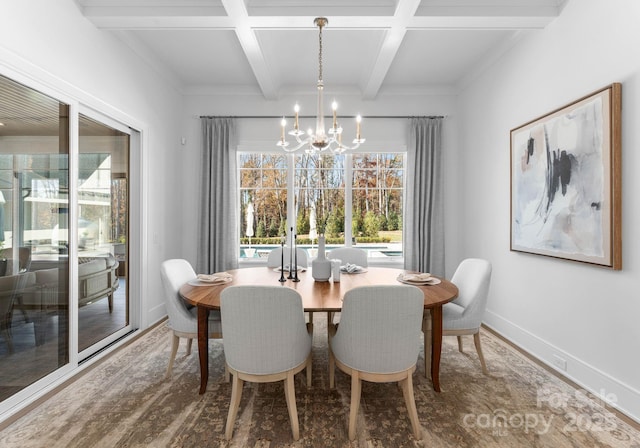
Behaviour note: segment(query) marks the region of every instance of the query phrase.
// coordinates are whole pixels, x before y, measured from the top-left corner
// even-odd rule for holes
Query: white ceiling
[[[470,77],[505,51],[522,30],[542,29],[557,17],[568,0],[76,0],[81,11],[97,28],[114,33],[174,84],[182,93],[260,93],[267,99],[276,99],[287,93],[308,92],[315,84],[318,74],[318,29],[313,23],[316,16],[328,17],[329,25],[323,30],[324,82],[334,91],[359,94],[363,99],[373,99],[381,92],[455,91]]]

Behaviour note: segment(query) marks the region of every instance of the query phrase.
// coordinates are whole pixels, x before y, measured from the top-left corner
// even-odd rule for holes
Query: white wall
[[[143,328],[165,316],[159,273],[159,263],[167,257],[181,255],[181,222],[170,209],[181,202],[178,178],[180,174],[180,146],[179,133],[182,109],[182,95],[136,56],[112,34],[99,30],[83,17],[72,0],[55,1],[41,0],[18,1],[0,0],[0,73],[72,104],[86,106],[142,131],[144,164],[142,171],[131,176],[144,176],[143,183],[145,194],[141,207],[145,226],[142,232],[142,272],[132,274],[143,280],[139,292],[143,307],[141,322]],[[130,238],[132,244],[141,243]]]
[[[486,323],[551,365],[555,354],[567,360],[566,375],[593,392],[616,395],[613,404],[640,421],[640,266],[640,209],[637,198],[640,185],[638,148],[640,141],[640,60],[637,56],[640,45],[640,3],[635,0],[572,0],[559,17],[543,31],[531,32],[491,67],[468,85],[459,98],[460,121],[461,187],[464,196],[458,211],[462,225],[462,256],[477,256],[489,259],[494,265]],[[582,264],[509,251],[510,225],[510,130],[614,82],[621,82],[623,95],[623,166],[622,170],[623,212],[623,270],[618,272]]]

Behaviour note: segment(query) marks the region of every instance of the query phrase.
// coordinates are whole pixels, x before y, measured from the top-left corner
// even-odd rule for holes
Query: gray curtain
[[[430,273],[440,276],[445,276],[444,229],[444,205],[441,139],[442,118],[411,118],[407,167],[406,186],[404,247],[405,269]]]
[[[201,193],[199,221],[199,230],[197,264],[197,272],[206,274],[237,268],[239,237],[237,210],[236,155],[233,143],[235,128],[234,120],[227,118],[202,118],[203,145],[202,158]]]

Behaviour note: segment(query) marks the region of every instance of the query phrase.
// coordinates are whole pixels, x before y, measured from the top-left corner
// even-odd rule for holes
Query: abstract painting
[[[511,250],[549,256],[598,265],[617,270],[621,269],[621,166],[621,84],[615,83],[607,87],[519,127],[511,130]]]

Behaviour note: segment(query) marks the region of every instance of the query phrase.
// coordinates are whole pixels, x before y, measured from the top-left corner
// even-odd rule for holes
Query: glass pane
[[[126,326],[129,322],[126,280],[127,275],[128,191],[129,135],[80,114],[78,201],[78,259],[79,351],[85,350]]]
[[[287,172],[286,157],[279,154],[252,154],[240,153],[239,158],[239,169],[241,181],[240,194],[240,210],[241,214],[240,237],[240,258],[267,258],[270,251],[280,245],[280,236],[285,234],[287,209]]]
[[[344,209],[345,205],[344,172],[344,155],[316,155],[302,154],[296,157],[297,209],[297,232],[301,246],[308,245],[308,253],[312,259],[316,256],[317,235],[324,233],[327,239],[327,250],[338,245],[344,245]]]
[[[404,184],[403,169],[404,155],[400,153],[386,153],[382,154],[354,154],[353,159],[352,234],[357,245],[367,250],[370,257],[402,257],[402,219],[403,205],[402,201]]]
[[[68,168],[69,140],[68,106],[34,90],[0,76],[0,190],[0,358],[0,401],[4,400],[67,363],[69,359],[69,334],[68,243],[69,239]]]

